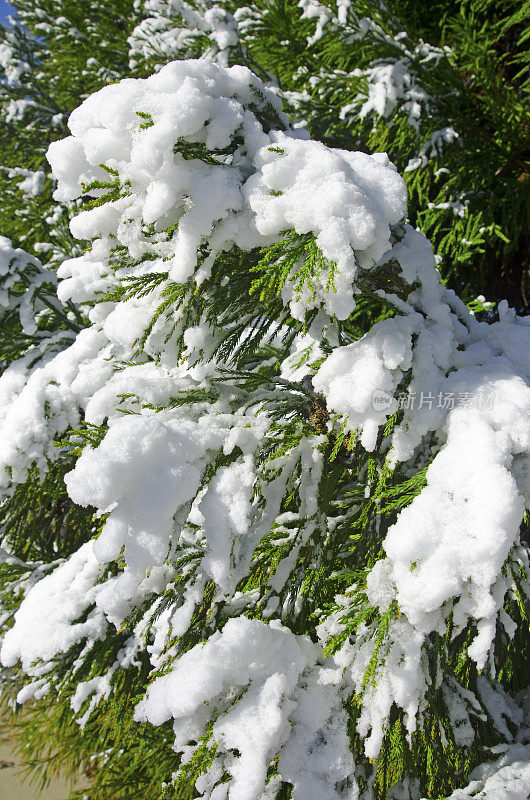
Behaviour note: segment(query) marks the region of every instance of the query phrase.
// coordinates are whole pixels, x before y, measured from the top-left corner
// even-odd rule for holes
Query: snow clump
[[[96,441],[85,447],[65,481],[72,501],[104,515],[100,534],[28,591],[1,648],[3,664],[21,663],[31,677],[45,676],[66,648],[77,646],[87,659],[96,641],[135,618],[127,645],[108,672],[80,685],[71,703],[86,715],[109,690],[113,673],[145,648],[154,678],[136,710],[136,719],[157,724],[173,719],[176,749],[187,764],[209,736],[216,755],[196,786],[206,800],[274,798],[281,781],[291,783],[296,800],[358,798],[360,769],[350,749],[346,704],[355,696],[356,728],[366,757],[378,758],[394,706],[401,710],[409,737],[420,725],[435,680],[461,747],[473,742],[470,714],[488,714],[503,729],[507,702],[495,683],[494,641],[498,629],[513,637],[515,626],[504,607],[517,575],[530,576],[527,548],[520,542],[521,523],[530,502],[530,324],[501,303],[498,322],[481,323],[440,280],[431,246],[406,223],[406,185],[384,154],[367,155],[328,148],[291,128],[277,97],[246,69],[202,61],[171,62],[146,80],[122,80],[89,97],[69,118],[70,136],[49,146],[58,202],[95,199],[71,220],[72,235],[92,243],[87,252],[60,265],[56,301],[66,321],[60,352],[14,362],[0,377],[0,485],[5,492],[59,455],[53,440],[84,422],[98,427]],[[311,244],[331,272],[313,273],[310,289],[296,279],[304,257],[290,267],[275,297],[277,314],[263,340],[273,356],[227,378],[227,332],[215,306],[216,291],[236,292],[248,269],[262,248],[285,245],[288,238]],[[416,481],[391,524],[375,511],[366,526],[383,554],[364,578],[338,564],[334,577],[347,575],[353,584],[321,607],[307,605],[306,580],[330,572],[329,558],[357,536],[359,505],[323,509],[331,441],[354,494],[368,502],[385,480]],[[425,653],[436,635],[445,636],[451,625],[453,635],[469,630],[468,656],[488,676],[477,697],[450,675],[432,675]],[[359,339],[348,320],[364,290],[383,304],[390,314]],[[20,310],[22,326],[33,325],[9,281],[22,256],[1,238],[2,305]],[[235,335],[234,351],[265,321],[269,308],[257,298]],[[357,470],[351,449],[340,447],[339,434],[380,466]],[[498,761],[495,774],[527,780],[515,757]],[[295,632],[302,616],[315,620],[314,641]],[[483,770],[474,785],[482,791],[496,786],[494,774]],[[205,608],[209,615],[198,644],[192,631]],[[307,17],[320,13],[315,3],[303,3]],[[284,269],[286,251],[272,267]],[[39,266],[29,259],[39,288]],[[258,371],[275,365],[279,375]]]

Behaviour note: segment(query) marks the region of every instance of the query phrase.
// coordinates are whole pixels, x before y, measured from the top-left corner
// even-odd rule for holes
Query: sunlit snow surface
[[[377,757],[393,703],[405,711],[408,730],[414,732],[427,688],[421,650],[430,632],[444,633],[450,614],[456,632],[475,619],[478,631],[467,652],[481,670],[486,664],[498,623],[514,635],[502,603],[512,584],[502,568],[509,557],[528,567],[517,537],[525,508],[530,504],[530,324],[501,304],[498,323],[480,323],[440,282],[430,244],[406,224],[406,185],[383,154],[367,155],[328,148],[291,129],[277,97],[244,67],[225,68],[206,61],[178,61],[146,80],[123,80],[89,97],[70,117],[71,136],[50,146],[48,156],[58,183],[55,198],[63,202],[104,192],[94,181],[118,181],[120,197],[73,217],[72,234],[93,244],[85,254],[60,265],[58,297],[86,304],[119,286],[121,279],[169,273],[150,293],[117,302],[112,298],[89,309],[90,326],[39,367],[12,365],[0,379],[0,461],[4,488],[25,480],[32,462],[43,468],[53,454],[52,439],[82,420],[109,428],[99,447],[86,447],[66,481],[70,498],[107,516],[101,535],[29,589],[2,646],[2,663],[10,666],[19,660],[41,689],[55,657],[80,640],[88,647],[142,603],[152,603],[112,668],[131,663],[149,631],[148,648],[154,669],[170,659],[169,641],[187,631],[209,580],[216,599],[235,611],[223,629],[173,662],[168,673],[155,679],[137,709],[137,718],[157,724],[175,719],[175,746],[186,760],[211,721],[218,754],[198,789],[210,800],[256,800],[274,796],[274,783],[266,784],[268,764],[279,752],[278,773],[299,800],[357,798],[355,763],[349,747],[343,702],[355,690],[363,696],[359,727],[368,757]],[[402,511],[383,543],[385,554],[368,575],[367,598],[383,614],[396,602],[401,615],[390,623],[386,657],[366,686],[365,674],[374,650],[373,629],[363,625],[332,659],[324,659],[323,648],[347,612],[347,599],[338,599],[339,611],[320,622],[319,645],[279,624],[237,616],[254,601],[236,589],[249,570],[257,547],[278,520],[290,470],[300,461],[300,539],[270,579],[271,589],[279,593],[295,565],[300,549],[319,528],[318,489],[323,467],[319,436],[309,437],[276,461],[274,474],[265,474],[255,457],[272,421],[257,405],[235,412],[228,396],[183,411],[174,406],[156,414],[152,405],[167,405],[179,390],[205,388],[220,366],[211,357],[219,332],[201,319],[185,331],[185,359],[179,359],[176,343],[181,311],[159,317],[144,337],[149,363],[138,362],[136,349],[171,281],[206,280],[215,258],[234,246],[247,250],[273,244],[286,229],[313,234],[323,254],[338,265],[334,292],[324,280],[307,296],[287,280],[281,300],[302,321],[308,308],[318,308],[320,324],[298,337],[281,373],[297,381],[313,371],[313,386],[370,452],[397,405],[395,393],[408,372],[408,391],[417,395],[466,394],[469,402],[452,408],[433,403],[407,409],[389,437],[387,463],[414,468],[414,458],[428,446],[435,452],[422,492]],[[324,355],[321,338],[351,313],[365,276],[390,261],[411,290],[406,300],[386,294],[397,315],[376,324],[363,338]],[[154,613],[183,553],[200,554],[198,571],[185,568],[180,601],[156,617]],[[463,716],[463,696],[455,680],[443,689],[462,744],[470,745],[474,731]],[[483,687],[480,698],[504,736],[506,715],[519,713],[501,693]],[[526,780],[522,747],[499,762],[497,774]],[[72,702],[76,712],[88,697],[105,697],[109,676],[81,685]],[[184,158],[178,149],[182,142],[215,151],[218,164]],[[204,477],[218,452],[238,455],[210,479]],[[278,126],[265,133],[259,113],[275,114]],[[484,770],[475,780],[489,791],[497,779]],[[305,15],[326,22],[316,4],[304,3]],[[113,578],[104,566],[118,558],[124,564]],[[376,391],[390,396],[386,408],[373,404]],[[219,792],[216,783],[227,772],[232,778]],[[309,354],[302,370],[297,357],[303,348]],[[112,261],[118,246],[127,266]],[[258,485],[265,503],[253,503]],[[272,602],[263,617],[276,613]],[[171,237],[164,232],[178,221]]]

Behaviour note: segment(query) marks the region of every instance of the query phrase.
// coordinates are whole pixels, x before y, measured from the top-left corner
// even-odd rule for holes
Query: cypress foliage
[[[526,313],[530,292],[527,32],[520,4],[440,0],[428,11],[404,2],[206,2],[17,0],[18,22],[3,29],[0,231],[0,413],[2,510],[0,564],[1,683],[6,697],[34,709],[14,722],[30,764],[44,783],[59,766],[90,771],[92,787],[73,797],[244,800],[469,798],[478,790],[491,799],[510,787],[523,800],[530,789],[529,721],[523,709],[529,651],[530,333]]]

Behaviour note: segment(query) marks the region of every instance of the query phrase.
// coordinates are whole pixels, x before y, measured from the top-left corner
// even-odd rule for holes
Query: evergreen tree
[[[22,741],[45,777],[58,764],[95,769],[89,800],[134,797],[264,800],[470,798],[527,797],[530,786],[529,719],[514,698],[527,689],[529,588],[528,511],[530,504],[530,329],[521,290],[513,308],[470,302],[479,290],[497,300],[495,271],[521,248],[528,200],[525,161],[523,45],[517,8],[494,22],[493,39],[514,42],[500,57],[510,77],[499,82],[493,54],[480,45],[469,7],[459,19],[462,48],[447,50],[460,9],[441,1],[444,23],[427,20],[435,45],[421,42],[422,15],[401,35],[399,20],[408,5],[287,3],[244,7],[158,0],[117,5],[19,1],[21,23],[4,32],[4,112],[12,128],[3,145],[7,194],[0,241],[2,541],[0,572],[3,686],[20,703],[33,699],[37,711],[20,721]],[[500,144],[508,164],[495,189],[485,156]],[[479,102],[479,129],[494,128],[492,139],[458,126]],[[470,59],[500,92],[484,97]],[[382,150],[406,171],[407,185]],[[492,121],[495,98],[506,104]],[[436,255],[419,227],[433,235]]]

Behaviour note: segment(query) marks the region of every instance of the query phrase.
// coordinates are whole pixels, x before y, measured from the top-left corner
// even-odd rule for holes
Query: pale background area
[[[0,731],[0,800],[67,800],[72,786],[69,780],[54,780],[39,794],[39,783],[31,781],[21,767],[22,760],[19,755],[15,753],[6,735]],[[11,763],[14,766],[6,766]]]

